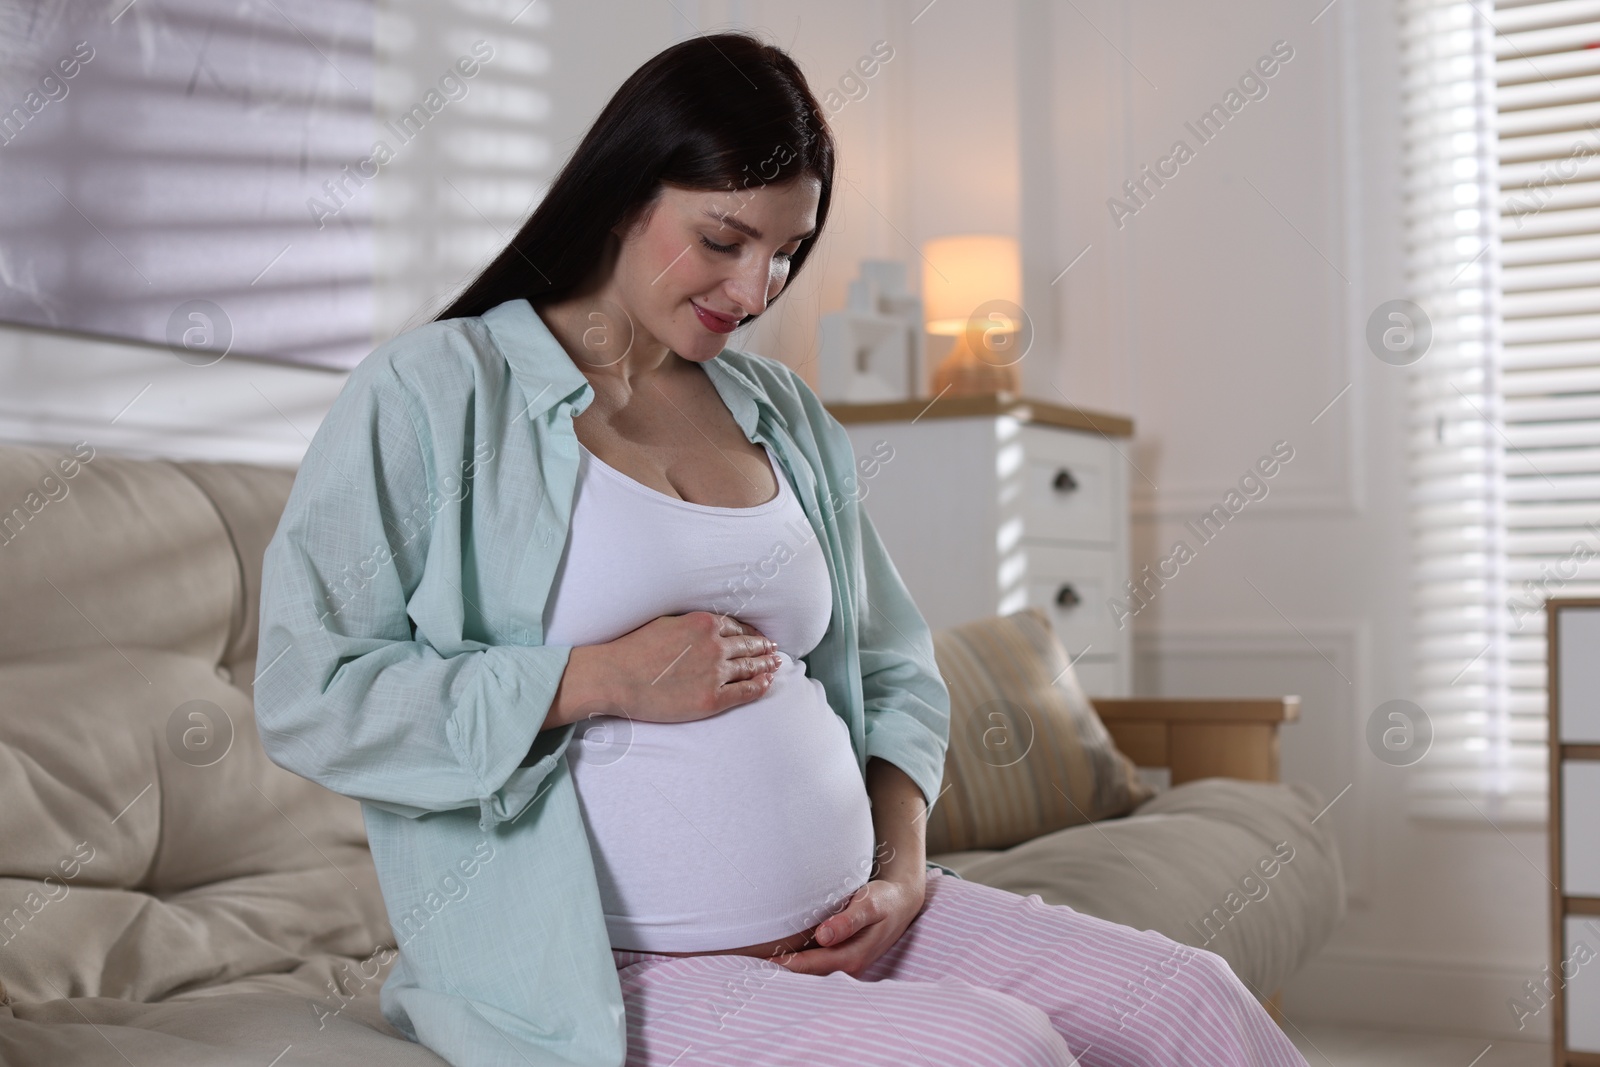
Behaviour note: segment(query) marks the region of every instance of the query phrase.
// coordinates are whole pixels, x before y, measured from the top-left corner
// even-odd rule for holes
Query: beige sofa
[[[402,1067],[445,1062],[392,1031],[379,1014],[376,992],[393,960],[393,945],[357,805],[274,765],[263,754],[252,718],[259,566],[293,479],[292,471],[250,466],[132,459],[82,446],[0,447],[0,838],[0,1064],[260,1067],[280,1063]],[[1264,997],[1319,949],[1343,914],[1343,880],[1328,821],[1311,822],[1326,801],[1307,788],[1212,777],[1164,790],[1130,816],[1044,835],[1009,850],[934,857],[970,877],[1200,945],[1195,921],[1216,915],[1212,948]],[[1205,771],[1205,743],[1182,742],[1158,706],[1132,703],[1107,718],[1114,734],[1158,762],[1188,751],[1179,779]],[[1298,851],[1264,896],[1233,913],[1216,909],[1259,858],[1285,839]]]

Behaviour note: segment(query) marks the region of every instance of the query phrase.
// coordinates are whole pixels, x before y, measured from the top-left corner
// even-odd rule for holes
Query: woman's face
[[[641,227],[623,235],[609,291],[633,320],[635,349],[650,350],[654,342],[687,359],[703,363],[724,349],[731,328],[748,316],[761,313],[787,282],[790,258],[814,230],[821,189],[820,180],[806,175],[783,184],[753,185],[741,191],[709,192],[664,186]]]

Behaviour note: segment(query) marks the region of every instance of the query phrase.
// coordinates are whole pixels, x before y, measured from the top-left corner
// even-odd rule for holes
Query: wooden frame
[[[1566,880],[1563,859],[1563,774],[1567,761],[1600,761],[1600,744],[1563,743],[1559,714],[1559,614],[1562,607],[1600,608],[1600,598],[1546,598],[1547,684],[1549,769],[1548,774],[1548,815],[1551,896],[1550,917],[1551,928],[1550,955],[1552,974],[1557,977],[1557,986],[1551,998],[1552,1052],[1554,1067],[1600,1067],[1600,1053],[1573,1051],[1566,1048],[1567,984],[1561,980],[1565,951],[1565,926],[1569,915],[1600,915],[1600,897],[1571,896],[1565,892]]]
[[[1170,769],[1172,786],[1200,778],[1218,776],[1254,781],[1280,781],[1279,726],[1299,719],[1300,698],[1296,694],[1270,698],[1230,698],[1090,697],[1091,701],[1117,746],[1138,766]]]

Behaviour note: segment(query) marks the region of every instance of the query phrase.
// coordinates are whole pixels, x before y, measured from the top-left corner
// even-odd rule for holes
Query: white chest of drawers
[[[860,495],[896,567],[930,626],[936,630],[976,618],[1037,606],[1045,610],[1074,661],[1076,673],[1089,696],[1127,696],[1131,691],[1130,622],[1111,608],[1112,600],[1125,601],[1129,574],[1127,465],[1117,449],[1125,449],[1133,427],[1128,418],[1016,397],[995,395],[879,404],[831,404],[827,408],[848,430],[859,461],[876,456],[880,462],[861,483]]]

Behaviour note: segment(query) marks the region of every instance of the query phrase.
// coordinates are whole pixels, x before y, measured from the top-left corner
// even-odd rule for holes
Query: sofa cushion
[[[969,879],[1143,930],[1151,928],[1177,941],[1219,953],[1260,998],[1273,993],[1323,946],[1346,912],[1343,873],[1330,820],[1314,821],[1327,803],[1311,786],[1211,778],[1181,784],[1152,798],[1127,817],[1049,834],[1008,850],[930,855]]]
[[[372,932],[387,936],[358,804],[270,763],[261,749],[246,685],[225,664],[253,661],[261,550],[277,523],[294,472],[245,464],[180,463],[119,455],[82,445],[0,447],[0,533],[0,685],[11,710],[0,721],[0,859],[0,878],[32,881],[37,922],[73,910],[68,900],[99,888],[170,905],[186,894],[218,890],[249,897],[249,879],[282,876],[310,889],[329,877],[351,901],[331,909],[303,896],[288,902],[320,913],[284,920],[282,947],[289,950],[365,926],[356,954],[370,952]],[[18,886],[0,897],[0,942],[17,929]],[[112,995],[160,996],[160,966],[148,984]]]
[[[0,1064],[87,1067],[272,1067],[373,1067],[447,1067],[446,1061],[425,1047],[406,1039],[381,1017],[377,996],[365,993],[347,1002],[332,992],[322,997],[300,993],[242,991],[222,987],[228,995],[146,1004],[110,999],[78,998],[0,1007]]]
[[[251,464],[186,461],[173,463],[174,467],[195,482],[213,506],[234,548],[241,586],[229,641],[220,661],[231,682],[252,697],[259,638],[260,594],[264,551],[274,533],[296,476],[294,469],[265,467]]]
[[[1119,751],[1080,685],[1047,615],[1040,608],[1028,608],[1008,615],[982,618],[934,633],[935,656],[951,698],[950,738],[941,793],[927,821],[928,852],[1005,848],[1048,832],[1124,814],[1153,795],[1128,758]]]
[[[256,974],[285,972],[322,953],[361,959],[392,940],[357,803],[272,764],[262,751],[248,698],[217,675],[214,664],[181,654],[132,646],[81,650],[0,665],[0,688],[15,711],[0,718],[0,955],[9,996],[28,1001],[93,995],[147,1002]]]
[[[262,751],[251,704],[261,549],[274,530],[294,472],[241,464],[182,463],[117,456],[88,446],[0,446],[0,668],[6,711],[0,718],[0,1012],[0,1064],[249,1065],[277,1062],[438,1067],[445,1061],[396,1032],[380,1015],[377,991],[396,961],[359,804],[272,764]]]
[[[0,446],[0,584],[8,610],[0,614],[0,661],[23,661],[39,653],[132,646],[167,649],[216,662],[228,642],[240,582],[237,558],[211,504],[195,482],[170,464],[117,456],[83,442],[76,446]]]

